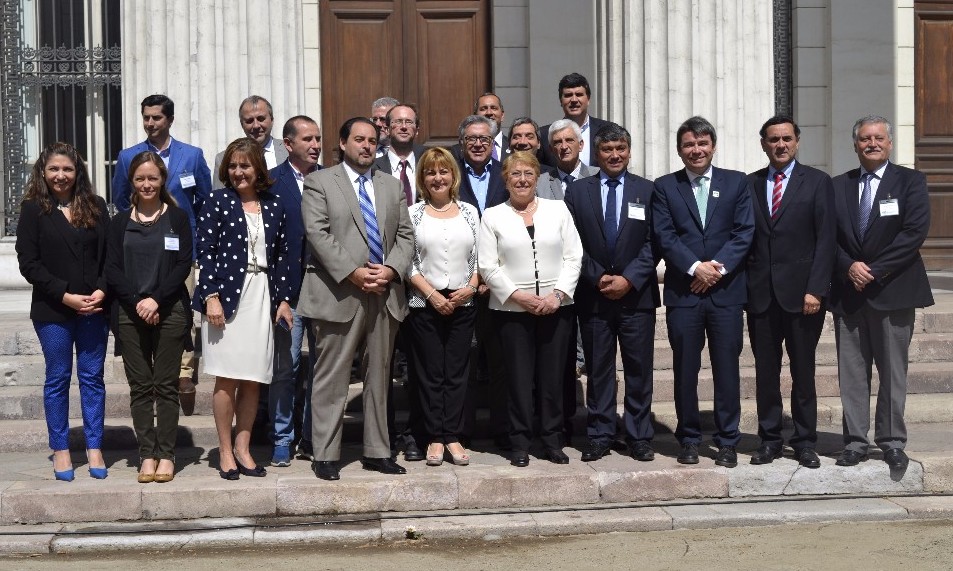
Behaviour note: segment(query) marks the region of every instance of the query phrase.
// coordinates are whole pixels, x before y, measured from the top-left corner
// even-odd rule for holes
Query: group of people
[[[340,164],[321,168],[322,132],[314,120],[301,114],[286,121],[280,140],[272,138],[273,110],[265,99],[251,95],[238,109],[244,134],[215,158],[214,184],[201,150],[172,139],[173,102],[163,95],[148,96],[140,106],[147,140],[120,153],[112,188],[118,214],[110,220],[81,159],[69,144],[57,143],[42,151],[27,184],[16,241],[21,271],[34,288],[31,315],[46,358],[45,407],[56,479],[74,478],[68,443],[68,392],[74,344],[91,476],[107,477],[101,448],[104,407],[103,362],[110,323],[123,356],[143,483],[171,481],[180,404],[185,413],[195,393],[192,309],[200,315],[202,371],[215,377],[213,411],[219,438],[219,474],[226,480],[267,475],[248,450],[260,400],[268,412],[273,466],[290,466],[294,444],[320,479],[339,480],[343,420],[352,374],[363,377],[363,468],[389,474],[406,473],[396,459],[467,465],[473,429],[473,377],[481,379],[490,398],[490,434],[515,466],[528,466],[531,443],[538,436],[544,460],[565,465],[575,407],[577,375],[585,369],[587,421],[582,461],[598,461],[621,439],[638,462],[654,460],[651,414],[656,310],[664,301],[673,359],[680,464],[698,464],[703,436],[697,390],[702,350],[708,341],[714,384],[715,464],[736,467],[740,414],[740,359],[745,311],[756,368],[760,447],[751,455],[752,464],[768,464],[783,454],[781,372],[782,343],[791,360],[794,458],[805,467],[819,467],[814,361],[826,309],[834,312],[844,421],[843,467],[867,459],[871,368],[876,363],[880,377],[874,439],[891,468],[906,468],[903,410],[914,308],[933,304],[919,250],[930,224],[925,176],[889,162],[893,128],[876,115],[857,120],[852,135],[861,167],[834,178],[796,161],[800,131],[791,117],[773,116],[759,132],[769,166],[749,175],[712,166],[717,140],[715,128],[701,116],[687,119],[675,133],[676,151],[686,167],[652,182],[628,172],[632,139],[625,127],[587,115],[591,89],[584,76],[569,73],[557,86],[564,118],[542,128],[525,116],[513,122],[507,140],[502,138],[503,104],[494,93],[483,94],[459,127],[459,143],[448,149],[418,145],[416,107],[386,97],[373,102],[370,116],[349,119],[339,129]],[[392,369],[396,347],[406,360],[409,417],[403,430],[394,421]],[[616,347],[622,352],[624,397],[620,431],[616,406]],[[664,295],[660,295],[656,267],[665,260]],[[301,363],[306,338],[310,362]],[[306,366],[304,387],[295,382]]]

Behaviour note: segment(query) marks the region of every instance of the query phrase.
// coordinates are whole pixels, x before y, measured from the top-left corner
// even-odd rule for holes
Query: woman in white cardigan
[[[579,277],[583,252],[578,234],[568,209],[562,201],[540,199],[534,194],[540,170],[538,159],[530,152],[514,152],[503,162],[503,176],[510,198],[506,203],[487,209],[482,219],[479,247],[479,273],[492,292],[489,304],[504,352],[504,360],[508,373],[512,453],[511,463],[519,468],[529,464],[528,450],[533,435],[534,399],[540,420],[539,436],[545,449],[545,458],[556,464],[568,464],[568,457],[563,451],[563,405],[562,386],[573,317],[572,297]]]

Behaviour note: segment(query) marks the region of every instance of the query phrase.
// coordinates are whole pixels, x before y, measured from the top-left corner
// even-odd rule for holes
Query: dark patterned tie
[[[413,195],[412,195],[410,182],[407,174],[408,162],[407,160],[400,160],[400,179],[403,189],[408,207],[413,205]]]
[[[618,224],[616,202],[617,204],[616,188],[622,183],[618,180],[614,179],[609,179],[605,182],[608,188],[606,203],[605,218],[605,235],[607,247],[611,256],[614,258],[615,248],[618,235]]]
[[[863,239],[866,233],[872,207],[872,192],[871,181],[875,174],[867,172],[863,176],[863,188],[860,200],[858,212],[858,227],[860,238]]]

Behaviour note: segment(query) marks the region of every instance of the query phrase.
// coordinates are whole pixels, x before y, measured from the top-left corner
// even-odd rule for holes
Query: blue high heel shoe
[[[68,481],[73,481],[75,476],[74,469],[70,467],[70,469],[62,471],[58,471],[54,470],[54,476],[56,480],[70,482]]]
[[[99,468],[90,466],[89,469],[90,476],[95,479],[105,479],[108,475],[108,468],[104,467]]]

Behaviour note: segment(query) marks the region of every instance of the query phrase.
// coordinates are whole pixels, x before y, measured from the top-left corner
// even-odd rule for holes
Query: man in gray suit
[[[273,108],[268,100],[257,95],[251,95],[242,101],[239,110],[239,116],[242,129],[247,137],[259,143],[262,147],[266,164],[269,170],[285,162],[289,156],[282,140],[271,136],[274,119]],[[213,188],[222,188],[223,184],[218,177],[221,162],[224,154],[224,150],[216,155],[212,174]]]
[[[579,125],[571,119],[561,119],[552,123],[548,132],[548,143],[551,153],[556,159],[557,176],[561,183],[564,191],[569,183],[579,179],[598,174],[599,169],[585,164],[580,159],[580,153],[585,143]]]
[[[364,445],[362,464],[365,469],[390,474],[403,474],[406,470],[391,459],[386,417],[389,368],[397,329],[408,312],[405,282],[413,251],[413,231],[401,185],[395,177],[371,169],[378,142],[378,129],[368,118],[356,117],[346,121],[339,131],[343,164],[308,175],[303,186],[302,211],[311,258],[302,285],[297,311],[311,320],[317,344],[312,394],[312,418],[313,470],[319,479],[338,480],[343,419],[353,354],[364,343],[367,366],[363,389]]]

